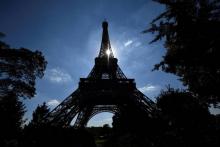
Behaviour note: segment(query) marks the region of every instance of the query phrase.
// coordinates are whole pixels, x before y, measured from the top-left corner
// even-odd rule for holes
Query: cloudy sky
[[[114,54],[119,60],[119,65],[128,78],[135,78],[137,87],[150,98],[154,100],[155,96],[169,84],[173,87],[181,88],[182,86],[177,77],[160,71],[152,71],[154,64],[158,63],[164,54],[163,41],[152,44],[148,44],[153,38],[152,34],[142,34],[141,31],[148,27],[151,20],[163,11],[164,7],[150,0],[58,0],[0,0],[0,32],[4,32],[7,36],[4,39],[5,42],[16,48],[24,47],[33,50],[38,50],[43,53],[48,63],[45,75],[42,79],[37,79],[37,94],[33,99],[25,101],[27,109],[26,118],[30,119],[32,112],[38,104],[45,102],[52,108],[56,106],[77,88],[80,77],[87,77],[94,64],[94,59],[99,53],[102,31],[101,23],[105,18],[109,23],[109,31],[111,43]],[[111,122],[111,118],[112,114],[104,113],[96,116],[90,121],[88,125],[100,125]]]

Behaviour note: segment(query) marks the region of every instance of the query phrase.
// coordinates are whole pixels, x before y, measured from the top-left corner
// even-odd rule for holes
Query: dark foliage
[[[42,122],[43,118],[48,114],[50,110],[46,104],[45,101],[42,105],[38,105],[36,109],[35,110],[32,115],[32,119],[30,123],[29,122],[29,127],[39,128],[42,124],[43,126]]]
[[[13,94],[9,94],[5,97],[0,97],[0,115],[1,119],[0,124],[0,146],[5,146],[3,145],[11,144],[11,142],[13,139],[16,143],[16,140],[15,140],[21,133],[22,129],[21,127],[24,121],[23,118],[23,116],[25,112],[25,108],[21,101],[14,95]]]
[[[113,118],[113,134],[111,138],[105,143],[106,147],[116,146],[121,147],[130,147],[130,146],[134,147],[153,146],[154,144],[154,140],[156,139],[155,135],[159,133],[160,129],[159,121],[157,121],[157,118],[153,118],[149,117],[146,113],[141,110],[136,107],[138,106],[131,107],[132,105],[128,106],[124,106],[124,108],[121,112],[116,114]]]
[[[180,77],[184,85],[188,86],[189,90],[200,96],[200,100],[207,103],[216,103],[220,102],[220,93],[219,89],[220,85],[220,64],[219,60],[220,56],[220,9],[220,2],[217,0],[170,0],[154,0],[160,3],[166,5],[166,10],[156,18],[152,22],[152,26],[144,32],[149,32],[156,33],[155,37],[151,43],[165,38],[165,42],[164,46],[167,51],[161,62],[159,64],[155,65],[155,69],[161,69],[166,72],[172,73]]]
[[[146,146],[153,147],[176,146],[183,147],[206,146],[206,147],[213,146],[218,146],[220,143],[218,138],[219,130],[219,126],[218,117],[210,114],[207,106],[200,102],[198,98],[190,92],[182,90],[177,90],[168,87],[168,89],[161,92],[157,99],[157,108],[158,110],[153,118],[146,117],[146,114],[139,112],[134,108],[130,108],[126,109],[119,114],[116,114],[113,118],[113,132],[112,136],[108,139],[104,145],[107,147],[117,146],[118,147],[130,147],[128,146],[137,147],[141,147]]]
[[[24,134],[22,138],[19,143],[19,146],[24,147],[59,147],[64,146],[83,147],[95,147],[95,144],[94,139],[91,134],[89,134],[86,130],[82,129],[78,130],[71,128],[63,128],[47,126],[48,127],[33,128],[29,128],[29,127],[24,130]]]
[[[157,99],[157,105],[160,112],[160,116],[161,120],[165,123],[165,127],[163,132],[158,136],[158,141],[156,142],[157,146],[180,146],[184,147],[197,146],[218,146],[219,144],[217,137],[219,132],[217,128],[217,124],[215,121],[215,117],[210,114],[206,106],[200,103],[197,97],[196,97],[189,92],[185,91],[176,90],[171,88],[167,88],[169,89],[161,92]]]
[[[0,38],[5,37],[5,34],[1,32],[0,33]]]
[[[22,132],[20,131],[24,121],[23,116],[25,112],[25,108],[21,100],[23,98],[30,98],[34,96],[35,92],[35,81],[37,77],[41,78],[46,67],[46,62],[43,57],[41,52],[37,51],[33,52],[25,48],[17,49],[10,48],[10,46],[0,40],[0,118],[1,116],[0,129],[1,134],[0,137],[0,146],[17,146],[18,140]],[[0,37],[6,36],[2,33],[0,33]]]
[[[162,91],[158,98],[157,99],[157,105],[163,114],[162,116],[169,120],[169,125],[174,125],[179,128],[186,127],[186,126],[194,128],[196,127],[200,128],[202,124],[203,125],[207,125],[210,115],[209,111],[206,105],[201,105],[197,97],[193,96],[192,93],[186,91],[176,90],[172,88],[168,88],[168,90],[166,91]]]
[[[43,74],[44,76],[44,71],[46,67],[46,62],[41,52],[37,51],[33,52],[28,49],[22,48],[18,49],[10,48],[10,46],[0,41],[0,94],[3,98],[5,96],[9,93],[13,93],[18,97],[26,98],[30,98],[34,96],[35,94],[35,81],[37,77],[42,78]]]
[[[90,133],[96,138],[99,139],[99,138],[102,139],[108,138],[109,135],[112,134],[112,128],[107,124],[104,125],[99,127],[92,127],[94,126],[90,127],[87,127],[86,130]]]

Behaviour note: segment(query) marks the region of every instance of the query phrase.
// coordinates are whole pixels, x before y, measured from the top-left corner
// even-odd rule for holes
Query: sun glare
[[[111,55],[110,54],[110,50],[108,48],[106,51],[107,56]]]

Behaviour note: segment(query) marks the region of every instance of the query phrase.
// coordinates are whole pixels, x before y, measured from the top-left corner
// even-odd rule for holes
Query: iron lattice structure
[[[48,124],[58,126],[66,127],[70,126],[71,121],[76,117],[76,120],[73,127],[77,128],[84,127],[91,118],[95,115],[102,112],[120,113],[121,109],[128,105],[134,105],[138,109],[144,112],[149,117],[151,117],[155,109],[155,105],[153,101],[152,101],[137,89],[134,79],[128,79],[117,64],[117,60],[114,56],[111,47],[108,31],[108,24],[105,20],[102,24],[103,30],[101,46],[99,54],[95,59],[95,64],[92,70],[89,74],[87,78],[80,78],[79,87],[69,96],[46,116],[44,120]]]

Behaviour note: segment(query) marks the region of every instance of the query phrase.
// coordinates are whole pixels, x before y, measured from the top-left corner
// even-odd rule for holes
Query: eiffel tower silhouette
[[[63,101],[46,116],[44,121],[48,124],[55,126],[59,126],[66,127],[70,126],[71,121],[76,117],[76,120],[73,127],[78,128],[85,127],[88,121],[94,116],[99,113],[104,112],[110,112],[114,114],[120,113],[122,109],[126,109],[128,105],[136,108],[145,113],[147,117],[152,117],[155,109],[155,103],[137,89],[134,79],[128,79],[117,64],[118,59],[114,57],[109,38],[108,29],[108,24],[106,20],[102,24],[103,31],[100,51],[98,57],[95,58],[95,64],[93,68],[89,74],[87,78],[80,78],[79,86],[74,92]]]

